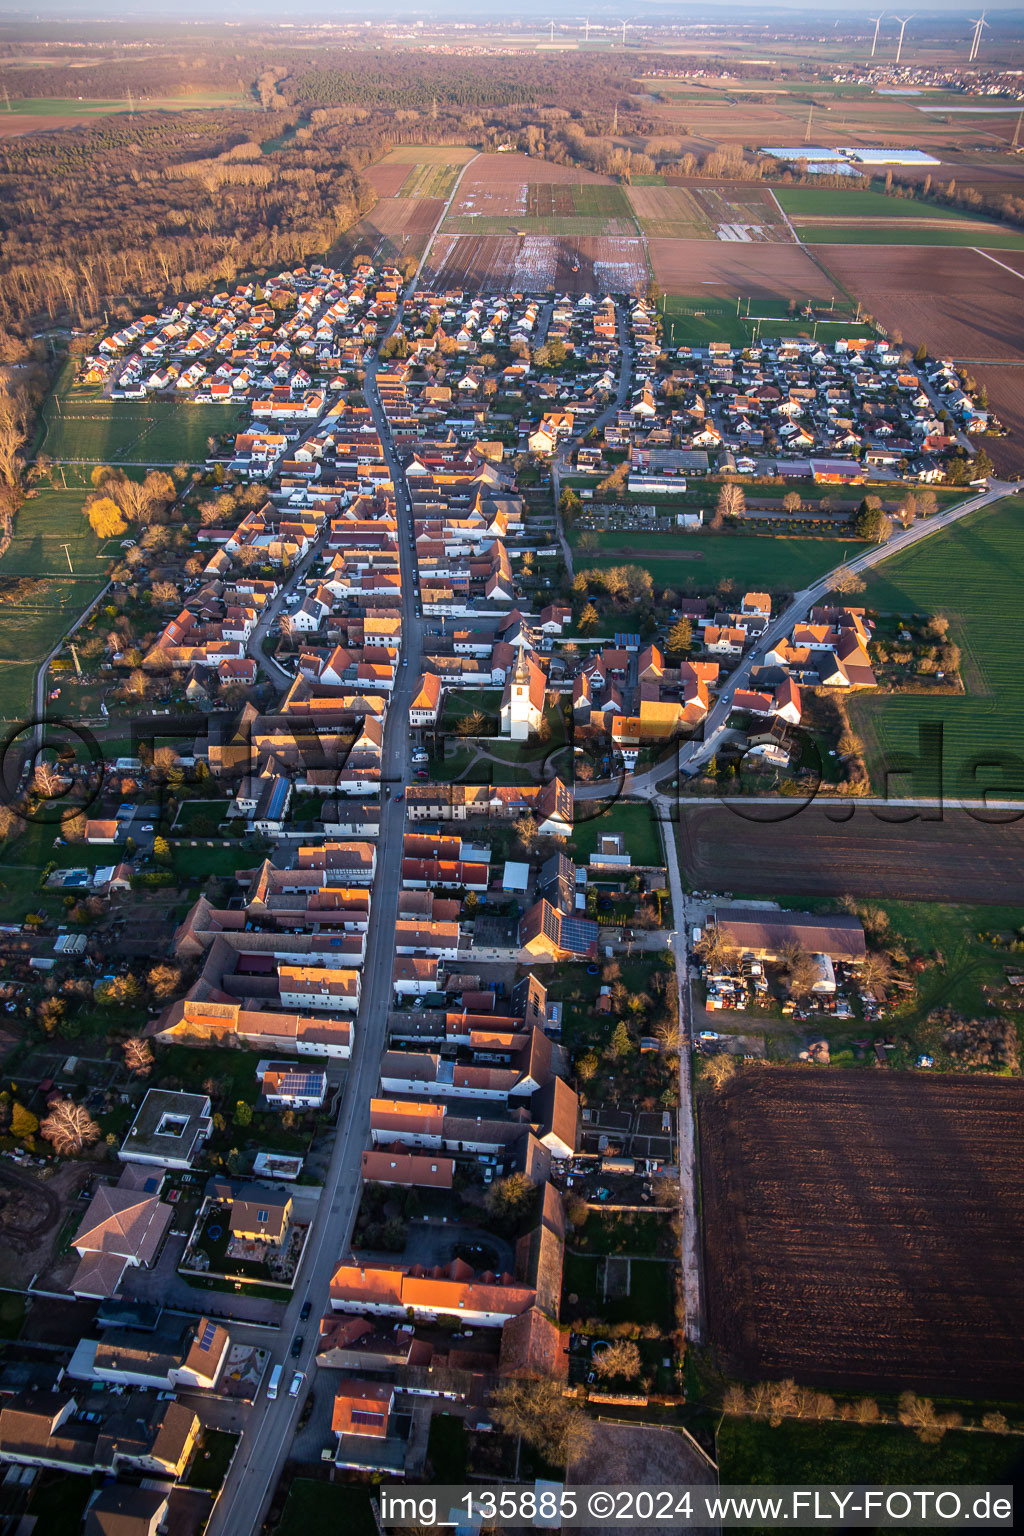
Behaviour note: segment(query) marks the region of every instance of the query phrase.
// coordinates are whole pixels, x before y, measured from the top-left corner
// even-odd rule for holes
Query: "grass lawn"
[[[786,1421],[776,1429],[761,1421],[725,1418],[718,1433],[718,1454],[722,1484],[850,1484],[933,1486],[948,1483],[993,1484],[1014,1482],[1024,1469],[1024,1455],[1019,1438],[949,1431],[938,1445],[923,1445],[912,1431],[897,1425],[860,1426],[851,1424]]]
[[[172,870],[180,880],[204,880],[210,876],[233,877],[237,870],[253,868],[260,860],[261,856],[258,851],[242,847],[235,843],[225,843],[210,847],[176,843],[172,845]]]
[[[486,736],[498,734],[502,690],[492,689],[445,692],[444,711],[441,726],[442,732],[455,733],[459,721],[479,712],[486,718],[479,734]]]
[[[602,1298],[604,1260],[566,1253],[563,1285],[563,1298],[575,1294],[578,1299],[576,1303],[563,1303],[563,1316],[596,1317],[608,1323],[629,1322],[655,1325],[667,1332],[673,1328],[674,1309],[672,1279],[674,1266],[654,1260],[631,1261],[629,1295]]]
[[[158,1068],[157,1080],[165,1082],[173,1078],[185,1092],[204,1092],[203,1084],[210,1078],[217,1086],[217,1093],[231,1108],[241,1099],[253,1106],[261,1094],[255,1071],[262,1052],[227,1047],[171,1045],[156,1048]]]
[[[369,1488],[297,1477],[291,1484],[280,1522],[276,1529],[276,1536],[308,1536],[311,1531],[345,1531],[347,1536],[379,1536],[370,1505]]]
[[[217,834],[206,830],[207,825],[215,828],[225,816],[231,801],[227,799],[186,801],[181,804],[174,825],[174,835],[178,837],[195,836],[212,836]]]
[[[1019,595],[1020,548],[1024,532],[1024,497],[1016,496],[978,512],[869,572],[865,593],[857,600],[877,610],[909,617],[913,612],[948,616],[951,638],[962,648],[966,695],[855,697],[848,702],[854,729],[863,737],[874,786],[883,788],[885,763],[893,763],[895,752],[919,753],[919,728],[934,723],[942,727],[943,790],[947,797],[978,797],[986,786],[1024,794],[1024,697],[1020,686],[1024,657],[1024,633],[1007,617],[1016,611]],[[934,771],[919,774],[920,793],[931,793],[936,783]],[[901,793],[911,776],[891,779],[891,793]],[[972,767],[984,761],[1004,764],[988,769]]]
[[[226,1477],[232,1457],[239,1441],[239,1436],[230,1432],[204,1427],[201,1432],[190,1464],[183,1480],[188,1486],[216,1492],[220,1489]]]
[[[467,1438],[464,1420],[446,1413],[437,1413],[430,1420],[427,1455],[433,1469],[433,1481],[442,1484],[463,1483],[466,1477],[468,1454]]]
[[[576,556],[576,570],[635,562],[651,569],[660,588],[662,583],[707,592],[725,578],[731,578],[740,590],[752,585],[772,591],[794,591],[802,589],[841,563],[841,552],[835,537],[817,539],[768,535],[695,533],[649,533],[643,530],[617,530],[598,534],[599,554]],[[858,551],[860,541],[850,538],[842,545],[850,555]],[[709,489],[708,503],[714,499]]]
[[[648,804],[617,803],[589,820],[578,814],[574,827],[571,847],[574,857],[584,863],[595,850],[600,836],[620,833],[624,834],[626,847],[635,865],[654,866],[663,864],[664,856],[659,831]],[[580,804],[585,816],[586,808]]]

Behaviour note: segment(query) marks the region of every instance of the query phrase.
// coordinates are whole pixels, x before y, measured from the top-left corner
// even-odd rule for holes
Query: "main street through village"
[[[391,997],[391,963],[397,913],[405,813],[404,792],[411,770],[408,718],[419,670],[423,630],[413,546],[411,504],[401,464],[396,455],[376,384],[379,352],[366,368],[365,395],[395,486],[403,602],[401,658],[385,724],[380,825],[360,1006],[353,1033],[353,1047],[334,1147],[325,1177],[304,1266],[305,1281],[290,1301],[272,1346],[272,1364],[285,1363],[282,1389],[275,1401],[263,1396],[248,1412],[243,1440],[209,1526],[209,1536],[235,1536],[258,1530],[288,1454],[306,1391],[290,1398],[286,1389],[290,1371],[303,1371],[308,1386],[319,1340],[315,1326],[309,1331],[297,1360],[288,1354],[304,1301],[310,1300],[314,1319],[326,1312],[331,1275],[348,1246],[360,1199],[362,1150],[368,1141],[369,1106],[376,1089]],[[264,666],[263,639],[318,551],[314,550],[296,569],[276,601],[274,612],[254,631],[250,643]],[[284,685],[292,679],[273,663],[267,670]],[[400,306],[389,335],[402,318]]]

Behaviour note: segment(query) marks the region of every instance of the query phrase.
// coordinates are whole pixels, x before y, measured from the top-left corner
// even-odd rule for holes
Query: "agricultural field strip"
[[[777,1068],[743,1074],[733,1085],[700,1101],[702,1177],[709,1302],[713,1336],[725,1371],[750,1379],[791,1374],[799,1381],[854,1390],[916,1390],[1013,1397],[1024,1370],[1024,1270],[1017,1261],[1024,1236],[1024,1083],[981,1077],[917,1078],[909,1074]]]

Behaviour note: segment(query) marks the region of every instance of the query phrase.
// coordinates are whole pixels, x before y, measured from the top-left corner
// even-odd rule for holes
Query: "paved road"
[[[382,798],[380,831],[360,1007],[356,1021],[352,1059],[335,1142],[298,1287],[273,1352],[273,1362],[285,1361],[280,1395],[272,1403],[262,1396],[249,1414],[245,1437],[208,1530],[210,1536],[236,1536],[257,1531],[288,1455],[307,1388],[317,1369],[314,1362],[319,1318],[327,1308],[330,1277],[348,1245],[359,1201],[361,1152],[368,1139],[369,1101],[376,1089],[391,996],[391,976],[405,810],[403,795],[411,769],[408,713],[418,679],[423,632],[417,588],[408,486],[393,448],[375,380],[379,360],[375,357],[366,370],[365,393],[395,485],[404,614],[401,657],[385,726],[382,776],[392,798]],[[287,1385],[295,1368],[303,1370],[307,1381],[295,1399],[288,1398]],[[295,1331],[303,1331],[305,1341],[297,1362],[290,1359],[289,1348]],[[308,1324],[298,1324],[298,1311],[307,1296],[313,1304]],[[289,586],[302,576],[300,564]],[[400,309],[388,333],[400,322]],[[406,293],[414,292],[415,278]]]
[[[990,481],[990,488],[954,508],[895,533],[886,544],[876,546],[836,568],[794,596],[788,607],[771,622],[768,629],[729,677],[704,722],[703,740],[686,742],[680,749],[677,763],[682,773],[694,774],[719,748],[735,692],[747,687],[751,671],[778,640],[789,634],[794,624],[805,620],[812,608],[822,603],[834,590],[833,583],[839,571],[861,573],[983,507],[992,504],[1020,489],[1011,483]],[[648,796],[655,792],[657,784],[673,770],[661,762],[643,773],[574,787],[578,799],[604,798],[620,793]]]
[[[619,380],[614,400],[594,419],[588,420],[585,430],[562,442],[552,460],[552,487],[554,502],[557,534],[570,581],[574,573],[572,552],[559,509],[562,475],[570,471],[572,452],[593,429],[601,430],[627,402],[631,391],[633,375],[633,352],[628,323],[628,314],[625,306],[617,302],[616,309],[620,362]]]

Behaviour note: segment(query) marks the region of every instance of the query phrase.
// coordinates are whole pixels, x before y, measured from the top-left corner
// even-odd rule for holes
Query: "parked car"
[[[297,1397],[304,1380],[304,1373],[300,1371],[296,1371],[293,1376],[289,1388],[289,1397],[293,1398]]]

